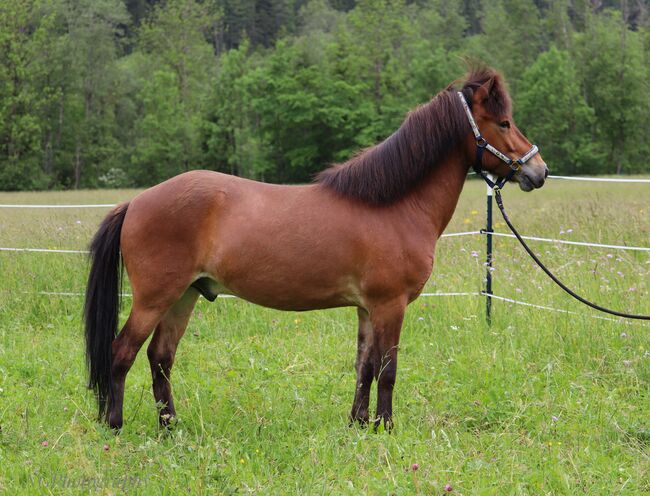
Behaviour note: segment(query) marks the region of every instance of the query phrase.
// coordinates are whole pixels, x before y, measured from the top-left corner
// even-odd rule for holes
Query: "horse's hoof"
[[[113,432],[115,435],[120,434],[122,429],[122,422],[116,423],[110,423],[109,421],[108,425],[109,427]]]
[[[367,427],[369,420],[369,416],[367,412],[353,411],[349,417],[349,426],[351,427],[358,423],[360,427]]]
[[[178,421],[175,415],[170,413],[166,413],[159,416],[159,425],[161,429],[165,429],[169,430],[174,428]]]
[[[393,429],[394,425],[392,419],[379,416],[373,420],[374,428],[374,432],[379,432],[381,426],[383,421],[383,431],[390,433]]]
[[[365,418],[361,417],[355,417],[357,418],[350,417],[348,425],[350,426],[348,427],[353,427],[357,425],[362,428],[366,428],[369,424],[369,420],[366,416]]]

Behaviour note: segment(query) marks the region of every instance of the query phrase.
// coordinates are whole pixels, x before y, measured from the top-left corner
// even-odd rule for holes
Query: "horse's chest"
[[[411,288],[415,288],[418,293],[429,278],[432,270],[434,257],[433,250],[425,252],[421,250],[417,252],[411,252],[407,255],[404,272],[405,283]]]
[[[413,298],[419,294],[431,274],[433,263],[433,249],[425,250],[420,247],[411,248],[403,246],[398,250],[392,250],[377,258],[368,272],[368,285],[381,292],[390,289],[390,293],[408,294],[409,298]]]

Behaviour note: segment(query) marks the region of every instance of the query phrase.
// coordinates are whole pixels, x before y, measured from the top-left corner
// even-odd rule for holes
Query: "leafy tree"
[[[592,129],[594,122],[594,110],[588,106],[583,97],[579,79],[569,53],[552,46],[549,51],[540,54],[535,63],[524,72],[516,102],[516,121],[530,138],[540,145],[544,158],[552,169],[568,173],[582,174],[597,173],[602,162],[602,152],[598,144],[592,142]]]
[[[384,138],[394,131],[401,122],[407,109],[414,104],[407,91],[406,82],[406,69],[412,59],[410,51],[414,34],[410,27],[415,17],[414,5],[406,6],[403,0],[361,0],[349,14],[347,27],[340,32],[337,42],[342,45],[341,50],[345,57],[339,66],[344,68],[342,77],[349,81],[362,84],[365,89],[365,99],[374,106],[374,113],[366,131],[369,144]]]
[[[483,3],[483,13],[482,22],[483,34],[477,36],[472,39],[470,46],[481,59],[486,61],[503,71],[507,78],[513,91],[517,90],[519,79],[524,68],[532,64],[540,51],[543,43],[539,10],[532,0],[498,0]]]
[[[183,172],[183,145],[187,141],[184,110],[180,103],[177,75],[168,68],[156,70],[144,84],[138,96],[143,105],[142,116],[137,122],[135,128],[137,139],[131,159],[134,166],[131,175],[136,185],[145,185],[160,181],[177,174]]]
[[[647,2],[570,0],[181,0],[0,0],[0,189],[149,185],[190,168],[207,167],[248,177],[279,182],[308,181],[315,171],[389,135],[400,124],[407,110],[427,100],[464,71],[462,58],[479,59],[506,72],[520,123],[544,146],[544,155],[560,173],[649,171],[645,158],[650,152],[644,129],[650,117],[650,32]]]
[[[202,119],[202,105],[212,82],[215,57],[207,36],[215,20],[205,6],[193,0],[178,0],[157,5],[139,30],[140,42],[137,52],[133,54],[134,63],[129,66],[142,88],[139,92],[140,114],[135,124],[136,138],[135,149],[132,158],[135,165],[154,175],[148,177],[141,171],[133,172],[138,184],[147,184],[168,177],[163,171],[183,171],[201,165],[200,134]],[[175,142],[169,142],[172,136]]]
[[[323,67],[309,62],[306,52],[296,45],[292,46],[280,43],[266,64],[257,68],[250,76],[251,103],[258,116],[260,134],[269,151],[268,155],[274,163],[274,175],[268,178],[278,181],[301,182],[309,181],[314,173],[322,169],[330,162],[341,158],[341,153],[346,156],[361,144],[357,141],[360,125],[366,125],[371,105],[357,105],[360,99],[360,87],[341,81],[334,80]]]
[[[209,167],[236,175],[260,179],[274,166],[267,156],[267,150],[260,137],[258,130],[258,116],[252,109],[252,99],[251,90],[255,87],[250,81],[250,73],[253,69],[251,61],[247,56],[249,45],[245,42],[237,49],[230,50],[221,56],[213,94],[209,102],[209,111],[203,124],[202,133],[203,146]]]
[[[43,187],[45,180],[39,166],[41,126],[36,114],[40,99],[37,89],[33,86],[30,62],[33,56],[34,47],[32,36],[36,28],[36,7],[34,2],[17,2],[2,0],[0,4],[0,88],[0,189],[9,190]]]
[[[549,0],[543,13],[543,31],[545,35],[547,44],[553,44],[563,49],[568,49],[571,43],[573,28],[569,12],[570,8],[570,4],[569,0]]]
[[[293,33],[295,28],[294,15],[298,9],[295,1],[287,0],[217,0],[216,3],[223,13],[222,24],[224,44],[226,49],[237,48],[244,40],[248,40],[253,46],[260,46],[267,47],[271,46],[282,32]]]
[[[301,37],[308,37],[313,35],[321,37],[325,34],[332,33],[341,26],[345,18],[345,14],[338,11],[326,0],[313,0],[300,8],[298,19],[298,32]]]
[[[123,3],[117,0],[89,0],[73,1],[64,1],[64,20],[67,33],[67,47],[73,60],[69,68],[71,73],[73,86],[67,89],[65,108],[65,123],[67,144],[66,171],[69,175],[63,182],[69,182],[76,188],[83,186],[94,186],[97,177],[120,151],[120,145],[113,137],[114,114],[117,95],[115,84],[119,81],[116,64],[119,53],[118,42],[128,18]],[[83,177],[89,167],[88,177]]]
[[[469,27],[468,22],[462,13],[463,3],[459,0],[427,0],[415,17],[418,38],[430,42],[433,48],[443,48],[447,51],[457,50],[462,47],[466,32]]]
[[[606,147],[606,161],[608,173],[640,170],[648,151],[648,142],[645,136],[645,128],[650,116],[650,102],[647,97],[648,93],[648,69],[643,62],[643,46],[639,34],[628,29],[618,11],[606,11],[602,16],[589,15],[585,32],[576,35],[575,59],[581,61],[578,65],[581,78],[584,82],[586,101],[595,110],[596,124],[594,139]]]

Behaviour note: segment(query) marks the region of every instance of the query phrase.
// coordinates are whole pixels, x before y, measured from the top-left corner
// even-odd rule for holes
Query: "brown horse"
[[[91,244],[92,265],[86,293],[85,316],[89,385],[97,395],[100,413],[114,429],[122,427],[125,378],[141,346],[153,332],[148,349],[155,401],[162,405],[158,420],[165,426],[175,415],[170,376],[177,348],[199,295],[213,301],[220,294],[231,294],[257,304],[277,309],[300,311],[345,306],[358,307],[357,381],[350,421],[369,422],[369,392],[374,377],[378,384],[375,426],[383,420],[388,429],[391,425],[393,389],[396,377],[398,345],[405,309],[420,293],[431,272],[436,243],[453,214],[469,168],[474,163],[477,144],[459,94],[451,86],[423,105],[410,112],[400,128],[383,142],[321,172],[314,184],[294,186],[271,185],[209,171],[195,171],[182,174],[147,190],[129,202],[117,206],[103,221]],[[485,141],[514,158],[521,158],[532,146],[512,122],[511,105],[502,77],[491,69],[474,69],[458,87],[467,102]],[[535,150],[512,178],[525,190],[541,187],[549,170]],[[120,253],[132,286],[133,300],[130,314],[117,338],[120,279]],[[487,153],[481,158],[481,169],[505,177],[511,169],[495,155]]]

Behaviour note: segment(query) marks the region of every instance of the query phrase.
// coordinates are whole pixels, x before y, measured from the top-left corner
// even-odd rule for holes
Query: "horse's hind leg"
[[[368,312],[364,309],[358,307],[358,317],[359,321],[358,332],[358,343],[356,365],[356,370],[357,376],[355,394],[352,409],[350,415],[350,420],[351,424],[357,421],[363,425],[367,424],[369,419],[369,399],[374,367],[373,362],[374,356],[372,352],[373,342],[373,332],[371,323]]]
[[[160,406],[159,417],[160,426],[167,426],[175,416],[175,411],[171,387],[170,376],[178,344],[185,331],[199,294],[194,288],[189,288],[184,294],[166,313],[155,329],[154,335],[148,347],[147,354],[150,362],[153,384],[153,391],[156,402]]]
[[[111,384],[106,418],[110,428],[121,429],[123,422],[123,405],[124,389],[126,376],[132,365],[141,347],[153,330],[164,312],[153,308],[142,308],[135,303],[128,318],[121,331],[112,344]]]

